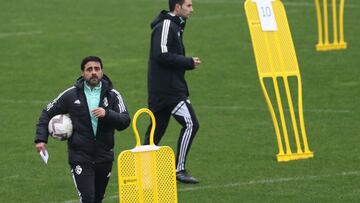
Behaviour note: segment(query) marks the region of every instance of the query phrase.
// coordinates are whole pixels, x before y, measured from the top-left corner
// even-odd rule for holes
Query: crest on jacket
[[[107,97],[104,97],[103,102],[103,106],[106,107],[108,106],[108,101]]]

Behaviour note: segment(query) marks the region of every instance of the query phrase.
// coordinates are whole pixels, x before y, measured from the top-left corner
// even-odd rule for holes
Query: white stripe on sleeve
[[[167,53],[168,51],[167,45],[169,29],[170,25],[170,21],[171,20],[167,19],[165,20],[164,20],[162,29],[161,44],[161,52],[163,53]]]
[[[119,101],[119,105],[118,103],[120,113],[125,112],[126,110],[126,108],[122,98],[120,94],[117,90],[114,89],[110,90],[116,94]]]

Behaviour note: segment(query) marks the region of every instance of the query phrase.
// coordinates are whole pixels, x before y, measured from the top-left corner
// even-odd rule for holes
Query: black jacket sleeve
[[[179,41],[177,32],[173,29],[171,25],[167,27],[163,25],[164,26],[159,26],[155,27],[153,31],[152,42],[152,49],[153,57],[160,63],[169,68],[181,68],[187,70],[194,69],[194,62],[192,57],[187,57],[181,54],[183,48]],[[182,49],[175,51],[172,49]]]
[[[112,92],[113,96],[115,97],[114,102],[114,103],[111,108],[106,110],[106,114],[104,118],[103,119],[104,122],[118,130],[122,130],[126,129],[129,125],[131,120],[129,114],[121,96],[120,93],[113,89]]]
[[[47,143],[49,134],[48,127],[49,122],[52,117],[59,114],[66,114],[66,100],[67,92],[66,91],[62,93],[58,96],[58,97],[48,104],[42,111],[39,119],[37,125],[36,123],[36,128],[35,143],[43,142]]]

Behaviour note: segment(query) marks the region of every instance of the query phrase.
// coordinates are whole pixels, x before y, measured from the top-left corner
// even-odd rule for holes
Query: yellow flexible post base
[[[333,44],[317,44],[316,46],[316,50],[319,51],[325,51],[336,50],[340,50],[347,49],[347,43],[345,42],[341,43]]]
[[[299,160],[304,159],[313,158],[314,156],[313,152],[309,151],[310,152],[300,153],[283,154],[278,154],[276,155],[278,163],[279,162],[286,162],[294,160]]]
[[[328,6],[330,0],[314,0],[316,11],[317,16],[318,34],[318,42],[316,46],[316,51],[323,51],[342,50],[347,49],[347,44],[344,38],[344,6],[345,0],[331,0],[331,5],[332,6]],[[329,19],[330,15],[331,17],[330,12],[332,15],[332,26]],[[333,32],[332,33],[332,42],[329,37],[329,33]],[[334,29],[329,30],[330,26]],[[331,7],[331,12],[329,10]]]

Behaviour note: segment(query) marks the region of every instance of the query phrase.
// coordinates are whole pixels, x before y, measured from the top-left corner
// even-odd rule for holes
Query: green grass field
[[[187,73],[191,94],[190,98],[197,113],[201,126],[188,160],[187,167],[202,183],[195,185],[178,184],[178,194],[180,203],[299,202],[360,202],[360,68],[359,17],[360,2],[355,0],[345,0],[345,38],[348,44],[348,50],[316,53],[317,33],[316,15],[313,1],[303,0],[283,0],[286,9],[302,76],[304,115],[309,143],[316,156],[312,159],[282,163],[276,162],[277,145],[271,119],[260,87],[247,23],[242,0],[193,0],[195,13],[188,22],[184,38],[188,55],[196,55],[202,59],[201,68]],[[167,0],[136,0],[130,1],[108,0],[104,1],[96,0],[42,0],[32,1],[24,0],[8,1],[2,0],[0,16],[0,104],[2,121],[0,125],[0,161],[0,203],[66,203],[78,201],[67,161],[66,143],[50,140],[48,147],[50,157],[48,165],[44,164],[35,150],[33,142],[36,121],[43,107],[65,89],[74,83],[80,72],[80,60],[87,55],[99,55],[104,61],[105,71],[112,79],[117,89],[122,93],[131,115],[138,109],[147,106],[146,80],[150,30],[149,23],[160,10],[167,8]],[[116,153],[132,148],[135,143],[132,128],[116,134]],[[113,175],[109,184],[104,202],[118,202],[116,165],[113,167]],[[178,136],[179,126],[173,119],[161,144],[175,147]],[[139,125],[139,130],[144,134],[148,119],[144,119]]]

